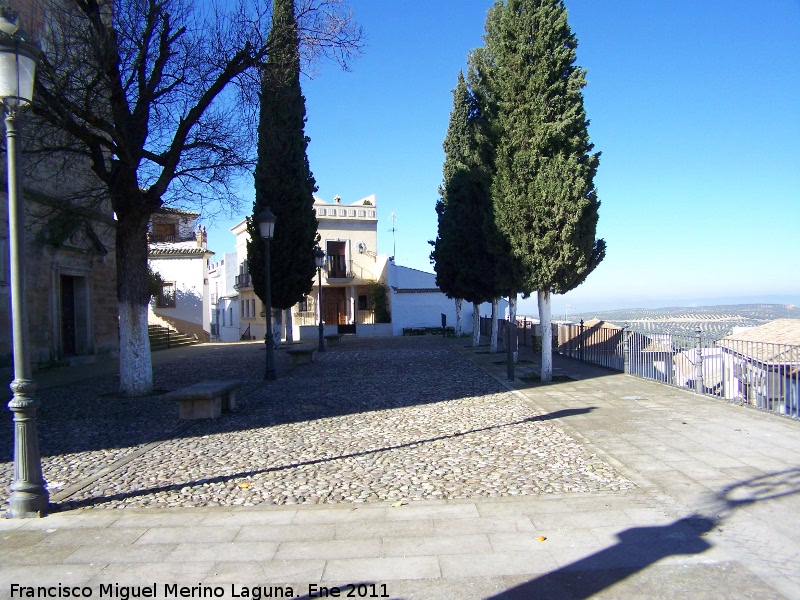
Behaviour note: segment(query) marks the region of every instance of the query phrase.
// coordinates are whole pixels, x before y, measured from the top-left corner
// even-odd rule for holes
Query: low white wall
[[[392,323],[381,323],[379,324],[358,324],[356,327],[356,337],[391,337],[393,333]]]
[[[383,324],[356,324],[356,337],[360,337],[364,338],[371,337],[391,337],[393,332],[391,323]],[[296,331],[299,335],[299,340],[304,341],[318,341],[319,337],[319,331],[318,326],[299,326]],[[332,335],[337,334],[339,328],[335,325],[324,325],[323,331],[323,335]]]

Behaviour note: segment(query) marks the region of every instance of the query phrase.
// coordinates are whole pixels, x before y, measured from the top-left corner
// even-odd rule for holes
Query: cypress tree
[[[267,207],[277,216],[270,250],[272,307],[284,310],[290,308],[311,291],[316,270],[313,254],[318,238],[313,196],[317,188],[310,169],[306,151],[309,139],[304,132],[306,118],[305,101],[300,84],[299,42],[293,0],[275,0],[270,38],[271,52],[262,73],[258,141],[258,159],[255,171],[255,198],[252,217],[248,221],[249,240],[247,247],[250,271],[256,292],[263,302],[265,290],[263,241],[260,236],[256,217]]]
[[[492,194],[497,229],[507,242],[512,256],[522,264],[523,291],[537,290],[543,331],[542,380],[550,381],[552,369],[549,304],[551,293],[562,294],[580,285],[605,256],[605,242],[595,238],[600,204],[593,180],[598,167],[600,154],[592,151],[582,93],[587,71],[575,65],[577,41],[569,26],[563,0],[498,0],[488,14],[485,39],[491,62],[489,86],[496,101],[496,121],[499,129]]]
[[[489,252],[486,245],[485,228],[491,205],[489,193],[491,178],[491,166],[481,123],[482,115],[476,98],[469,89],[463,73],[459,72],[447,134],[443,144],[445,159],[443,167],[443,181],[436,207],[438,219],[438,236],[432,243],[431,261],[434,265],[437,285],[449,297],[458,300],[464,299],[478,305],[494,297],[494,258]]]

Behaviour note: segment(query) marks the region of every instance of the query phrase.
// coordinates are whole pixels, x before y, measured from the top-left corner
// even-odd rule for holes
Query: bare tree
[[[41,152],[53,152],[87,161],[110,201],[117,219],[116,244],[120,330],[120,392],[134,397],[152,392],[152,369],[147,332],[147,305],[149,298],[147,227],[152,213],[164,205],[207,212],[221,206],[239,206],[230,185],[233,178],[251,171],[255,162],[255,132],[260,69],[270,52],[271,3],[241,1],[238,5],[194,3],[188,0],[44,0],[49,18],[42,38],[43,56],[39,67],[33,111],[47,126],[37,146]],[[360,50],[364,37],[343,0],[299,0],[296,19],[306,68],[311,70],[320,59],[332,58],[345,67]]]

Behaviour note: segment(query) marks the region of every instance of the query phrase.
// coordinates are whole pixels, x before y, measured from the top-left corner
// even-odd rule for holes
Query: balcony
[[[353,280],[355,277],[353,270],[353,265],[351,260],[345,260],[344,256],[329,256],[327,265],[326,278],[328,282],[341,282]]]
[[[165,235],[159,235],[148,233],[147,238],[149,244],[162,243],[179,243],[183,242],[196,241],[196,237],[194,234],[190,235],[184,235],[182,236],[173,234]]]
[[[249,273],[245,273],[236,276],[234,287],[235,290],[240,291],[246,289],[251,289],[253,286],[251,277]]]

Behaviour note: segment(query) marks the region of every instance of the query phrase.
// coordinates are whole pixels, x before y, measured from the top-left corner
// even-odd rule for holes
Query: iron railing
[[[177,235],[173,234],[163,235],[156,235],[148,232],[147,237],[148,243],[178,243],[192,241],[196,241],[197,237],[194,233],[185,235]]]
[[[729,336],[716,341],[697,328],[694,335],[636,331],[607,324],[581,325],[560,325],[558,352],[563,355],[669,385],[783,415],[800,418],[800,346],[733,339]]]
[[[312,310],[308,311],[298,311],[293,313],[293,322],[300,326],[307,326],[318,325],[318,321],[317,319],[316,312]]]
[[[252,287],[252,283],[251,274],[247,273],[236,275],[234,289],[239,290]]]
[[[375,324],[375,314],[374,310],[368,309],[361,310],[356,310],[356,324]]]

